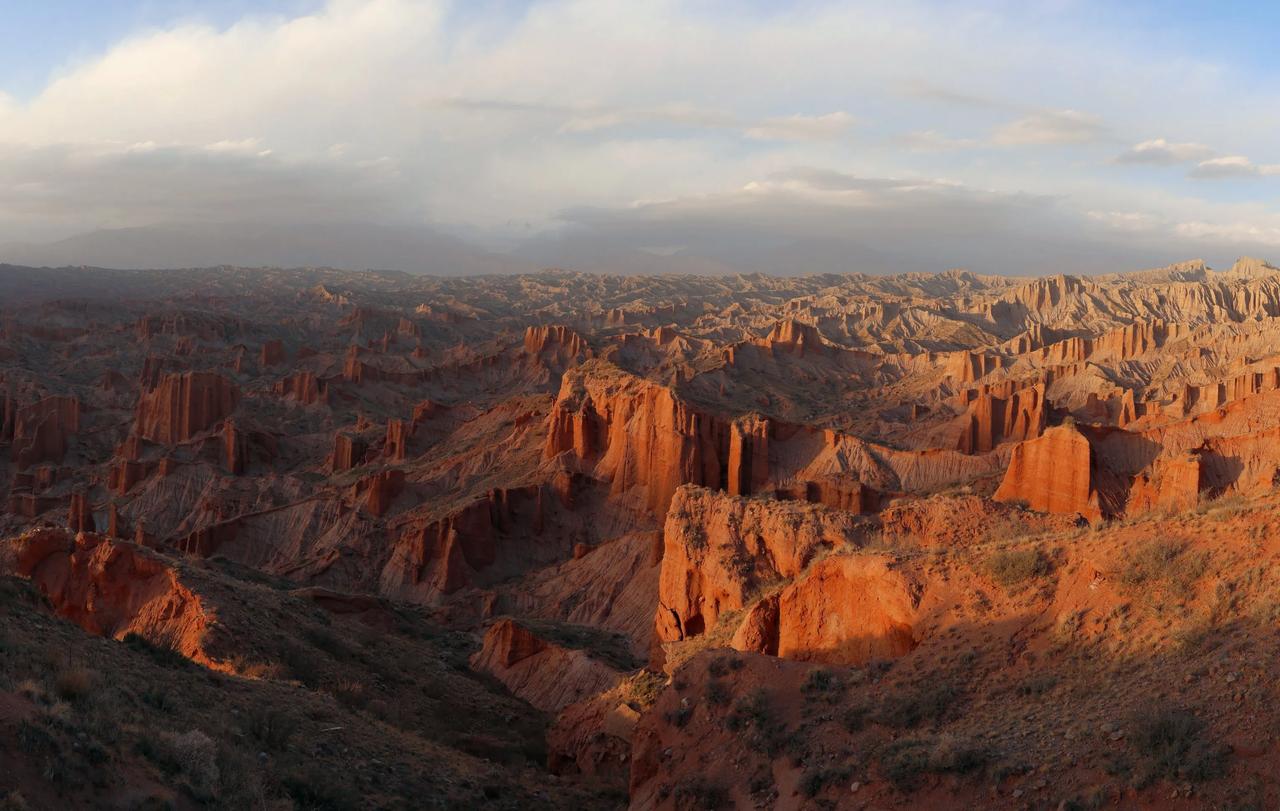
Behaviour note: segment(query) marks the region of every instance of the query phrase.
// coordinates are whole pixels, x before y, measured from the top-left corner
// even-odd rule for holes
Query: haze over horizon
[[[1239,254],[1275,255],[1280,239],[1274,59],[1264,38],[1279,12],[1255,3],[1223,3],[1210,14],[1189,4],[1050,2],[1029,4],[833,3],[408,2],[398,0],[130,2],[0,3],[8,21],[0,40],[0,262],[141,267],[296,264],[467,274],[555,267],[614,272],[900,272],[965,267],[984,274],[1116,273],[1200,256],[1225,269]]]

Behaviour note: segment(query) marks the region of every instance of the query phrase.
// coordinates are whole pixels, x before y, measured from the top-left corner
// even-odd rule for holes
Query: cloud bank
[[[192,260],[208,258],[209,241],[194,230],[216,232],[238,260],[289,260],[289,251],[262,248],[261,229],[275,227],[301,241],[297,258],[320,259],[324,243],[305,236],[326,225],[455,236],[525,259],[593,269],[668,268],[885,271],[966,266],[1004,272],[1101,271],[1193,254],[1220,258],[1280,242],[1274,198],[1274,90],[1233,65],[1168,55],[1132,27],[1100,28],[1066,4],[1047,4],[1021,16],[1004,4],[818,3],[747,11],[726,2],[543,0],[521,8],[415,0],[333,0],[315,13],[296,17],[251,16],[224,28],[193,23],[137,32],[98,56],[63,70],[33,97],[0,96],[0,243],[21,243],[27,257],[40,258],[34,243],[61,242],[48,256],[93,263],[103,241],[65,241],[87,231],[161,229],[166,249],[135,260],[181,259],[184,233]],[[440,269],[420,256],[436,243],[396,239],[397,250],[354,255],[329,246],[334,264]]]

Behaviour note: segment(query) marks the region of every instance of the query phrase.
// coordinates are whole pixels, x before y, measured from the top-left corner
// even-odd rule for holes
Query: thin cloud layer
[[[295,17],[251,16],[225,29],[194,23],[136,33],[97,57],[63,69],[39,92],[23,99],[0,95],[0,243],[52,241],[88,231],[202,222],[294,226],[321,223],[374,223],[448,231],[496,249],[557,245],[562,263],[602,269],[600,257],[634,250],[656,258],[681,256],[688,228],[673,217],[650,219],[643,242],[630,240],[617,226],[647,212],[695,211],[699,222],[729,235],[733,212],[771,212],[750,220],[751,235],[780,244],[803,238],[825,245],[845,244],[850,212],[857,211],[862,249],[841,261],[858,271],[856,257],[915,255],[943,265],[1001,261],[999,249],[979,250],[963,223],[988,240],[1019,240],[1054,220],[1037,260],[1047,268],[1081,264],[1072,240],[1096,246],[1087,256],[1103,271],[1126,258],[1117,233],[1203,252],[1221,248],[1221,233],[1269,239],[1273,89],[1242,80],[1232,65],[1169,58],[1132,28],[1096,29],[1091,17],[1051,4],[1025,16],[991,5],[816,3],[781,12],[669,1],[539,0],[516,11],[428,0],[333,0],[316,13]],[[1190,166],[1186,172],[1134,172],[1134,164]],[[1002,214],[976,223],[966,207]],[[1262,179],[1254,184],[1204,183],[1234,178]],[[565,252],[570,244],[596,246],[580,255]],[[801,210],[814,219],[802,228],[794,219]]]
[[[1193,143],[1174,143],[1160,138],[1139,142],[1116,158],[1117,163],[1170,165],[1205,160],[1213,155],[1213,150],[1201,144]]]

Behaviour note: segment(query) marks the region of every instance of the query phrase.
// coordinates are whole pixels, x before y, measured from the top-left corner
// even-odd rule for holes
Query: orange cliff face
[[[713,630],[723,613],[741,610],[752,591],[764,585],[795,576],[821,551],[842,547],[859,536],[853,514],[795,502],[765,502],[741,499],[689,486],[676,491],[664,528],[664,542],[655,625],[658,643],[684,640]]]
[[[171,445],[188,441],[213,427],[233,413],[240,399],[239,388],[219,374],[207,372],[190,372],[164,376],[153,390],[144,393],[139,400],[136,411],[136,431],[140,437],[160,444]]]
[[[1047,430],[1038,438],[1019,443],[1013,449],[1008,468],[993,499],[1005,502],[1022,502],[1034,510],[1059,514],[1078,514],[1091,521],[1097,521],[1102,517],[1098,493],[1094,485],[1094,468],[1093,453],[1088,439],[1072,425],[1061,425]]]
[[[46,398],[27,406],[15,409],[12,418],[12,457],[19,470],[44,462],[60,462],[66,453],[69,438],[80,431],[82,406],[78,398],[58,396]]]
[[[595,477],[609,482],[612,495],[635,495],[654,515],[664,514],[675,490],[682,484],[691,483],[720,487],[722,479],[722,459],[727,459],[728,421],[698,412],[675,396],[670,389],[630,376],[589,366],[566,373],[559,397],[551,413],[544,456],[549,459],[567,452]]]
[[[32,581],[47,598],[55,611],[96,635],[119,639],[135,633],[158,645],[170,647],[189,658],[207,665],[215,665],[205,651],[206,635],[213,621],[197,596],[181,582],[176,571],[153,553],[136,545],[89,533],[70,535],[61,529],[38,530],[9,541],[0,558],[0,567]]]

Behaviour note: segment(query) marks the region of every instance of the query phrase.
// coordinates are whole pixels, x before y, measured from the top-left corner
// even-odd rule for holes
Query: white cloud
[[[745,135],[749,138],[760,140],[801,141],[834,139],[844,134],[854,123],[853,117],[846,112],[838,111],[822,115],[797,115],[769,118],[745,129]]]
[[[478,13],[442,0],[332,0],[318,12],[293,19],[254,17],[225,29],[191,25],[138,33],[96,58],[68,68],[33,99],[0,98],[0,241],[162,220],[244,216],[267,222],[351,218],[443,223],[508,241],[574,219],[573,209],[625,210],[642,200],[703,201],[749,185],[756,195],[825,195],[827,200],[956,199],[951,182],[1017,199],[1056,199],[1074,227],[1102,227],[1085,213],[1181,208],[1156,218],[1155,230],[1176,222],[1232,220],[1215,184],[1199,184],[1207,200],[1174,200],[1166,177],[1120,183],[1106,158],[1140,134],[1155,131],[1170,136],[1137,144],[1125,154],[1138,161],[1202,161],[1195,176],[1268,175],[1269,165],[1217,163],[1199,144],[1230,144],[1234,153],[1263,154],[1275,131],[1273,88],[1249,86],[1224,69],[1128,43],[1125,37],[958,4],[849,2],[806,4],[785,14],[725,11],[724,5],[660,0],[533,0],[517,14]],[[919,241],[941,240],[936,218],[914,227]],[[650,233],[643,245],[683,245],[687,240]],[[992,145],[1040,145],[992,154]],[[838,218],[818,218],[834,233]]]
[[[912,151],[929,152],[941,152],[974,148],[981,144],[978,140],[966,138],[955,138],[944,135],[933,130],[922,130],[903,134],[894,139],[896,143]]]
[[[1209,159],[1201,162],[1189,173],[1191,177],[1198,179],[1224,179],[1257,177],[1280,174],[1280,165],[1274,164],[1256,164],[1247,157],[1238,155],[1233,155]]]
[[[1118,163],[1136,163],[1166,165],[1206,160],[1213,154],[1213,150],[1204,145],[1196,143],[1181,143],[1169,142],[1163,137],[1138,143],[1125,152],[1116,157]]]
[[[1108,135],[1108,129],[1098,116],[1070,109],[1036,111],[999,127],[994,134],[993,142],[1003,145],[1049,145],[1089,143],[1100,140]]]

